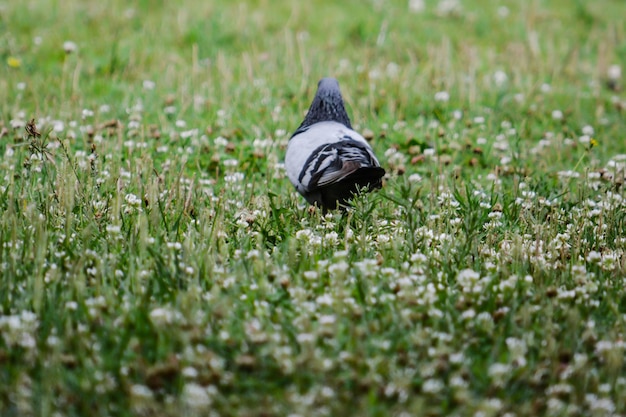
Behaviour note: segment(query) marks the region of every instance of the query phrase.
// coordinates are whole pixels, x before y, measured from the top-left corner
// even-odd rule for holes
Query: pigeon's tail
[[[338,207],[344,207],[348,205],[351,198],[360,191],[364,189],[368,192],[382,187],[382,179],[385,174],[385,170],[380,167],[362,167],[345,178],[341,181],[323,189],[321,192],[321,204],[327,209],[333,210]]]
[[[318,84],[318,89],[306,116],[304,120],[294,135],[306,129],[316,123],[327,121],[332,121],[340,123],[351,129],[351,123],[345,108],[341,92],[337,80],[333,78],[322,78]]]
[[[368,187],[368,190],[372,190],[374,189],[381,188],[382,184],[382,179],[385,174],[385,170],[381,167],[361,167],[356,171],[352,174],[346,177],[345,181],[352,182],[360,188]]]

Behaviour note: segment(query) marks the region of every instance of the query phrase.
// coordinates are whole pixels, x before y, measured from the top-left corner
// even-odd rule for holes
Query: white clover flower
[[[230,183],[239,183],[243,181],[245,177],[244,173],[239,172],[235,172],[235,173],[228,175],[227,174],[224,178],[225,182]]]
[[[256,317],[246,323],[245,327],[246,331],[246,335],[250,338],[250,340],[256,343],[262,343],[267,340],[267,336],[263,330],[262,323]]]
[[[562,120],[563,118],[563,112],[560,110],[553,110],[551,115],[553,120]]]
[[[506,84],[508,80],[508,76],[507,75],[504,71],[500,70],[497,70],[493,75],[493,79],[494,83],[497,87],[501,87],[505,85]]]
[[[523,340],[510,337],[505,341],[511,355],[513,361],[519,366],[525,366],[527,362],[525,356],[527,352],[527,345]]]
[[[410,258],[410,261],[413,263],[420,264],[424,264],[428,261],[428,257],[424,254],[420,252],[415,252],[417,253],[412,254]]]
[[[409,0],[408,5],[409,11],[412,13],[420,13],[424,11],[426,6],[425,5],[425,0]]]
[[[255,138],[252,145],[254,149],[259,150],[263,150],[271,147],[272,143],[273,143],[271,139],[263,139]]]
[[[214,143],[216,146],[223,147],[227,145],[229,143],[227,139],[223,137],[219,136],[214,140]]]
[[[149,316],[153,324],[158,327],[161,327],[172,324],[181,320],[183,315],[179,312],[169,308],[161,307],[160,308],[156,308],[151,311]]]
[[[18,346],[28,350],[33,350],[36,346],[36,341],[33,335],[39,323],[35,314],[29,311],[23,311],[19,314],[3,316],[0,315],[0,334],[4,339],[6,344],[10,346]]]
[[[408,177],[409,182],[414,183],[421,182],[422,180],[422,176],[416,173],[412,174]]]
[[[389,235],[385,234],[379,234],[377,237],[377,243],[381,244],[385,244],[390,242],[391,241],[391,237]]]
[[[364,259],[363,261],[359,261],[354,263],[354,264],[364,276],[371,276],[375,275],[378,268],[377,261],[374,259]]]
[[[471,269],[464,269],[460,271],[459,272],[456,278],[457,282],[461,283],[461,285],[466,285],[471,284],[477,282],[480,278],[480,274],[477,272]]]
[[[131,193],[125,195],[125,199],[126,203],[133,207],[138,207],[141,205],[142,201],[140,198],[135,195]]]
[[[53,131],[59,133],[64,131],[65,130],[65,126],[63,122],[58,120],[54,120],[53,122],[52,120],[53,127]]]
[[[626,342],[621,341],[619,342],[615,342],[608,340],[601,340],[596,343],[595,348],[596,352],[601,354],[605,352],[617,351],[621,351],[626,350]]]
[[[464,320],[469,320],[473,319],[476,315],[476,314],[475,310],[471,309],[468,309],[462,313],[461,318]]]
[[[335,263],[331,264],[328,269],[329,274],[332,276],[343,276],[348,270],[350,266],[347,262],[342,260],[342,261]]]
[[[562,413],[565,408],[565,403],[557,398],[549,398],[547,402],[547,406],[548,410],[553,414],[550,415],[558,415]]]
[[[435,394],[440,392],[443,390],[444,386],[443,382],[439,379],[434,379],[430,378],[432,379],[427,379],[422,386],[422,391],[426,393],[427,393]]]
[[[209,395],[207,389],[195,383],[187,383],[184,387],[181,397],[183,404],[192,409],[198,410],[207,409],[212,403],[212,399]]]
[[[26,121],[21,118],[17,119],[11,119],[10,124],[13,129],[21,129],[25,127],[26,125]]]
[[[516,286],[518,281],[518,276],[516,275],[512,275],[507,278],[503,280],[498,284],[498,289],[499,287],[500,291],[511,290],[515,289]]]
[[[391,277],[396,276],[398,275],[396,269],[389,267],[385,267],[380,270],[382,276],[387,277]]]
[[[193,379],[197,378],[198,374],[198,372],[195,368],[191,366],[184,367],[181,373],[185,378]]]
[[[434,97],[434,100],[438,102],[448,102],[450,98],[450,97],[449,93],[445,91],[440,91],[436,93]]]
[[[456,364],[462,364],[465,360],[466,359],[464,354],[462,352],[458,352],[456,353],[450,354],[449,358],[451,363]]]
[[[317,297],[316,299],[316,303],[320,305],[332,306],[334,303],[334,298],[328,294],[324,294],[322,295]]]
[[[618,253],[612,252],[602,254],[602,259],[600,265],[603,270],[613,271],[618,267],[621,257]]]
[[[119,235],[121,232],[121,226],[108,224],[105,229],[107,233],[108,233],[112,235]]]
[[[67,55],[77,51],[78,48],[76,43],[72,41],[65,41],[63,44],[63,49]]]
[[[143,83],[143,88],[146,90],[152,90],[155,88],[156,84],[154,81],[148,80],[144,80]]]
[[[316,271],[305,271],[303,274],[304,278],[310,281],[318,279],[319,275]]]
[[[138,400],[153,400],[153,392],[147,386],[139,384],[133,384],[130,389],[131,398]]]
[[[510,375],[511,370],[511,366],[507,364],[499,363],[495,363],[490,365],[488,369],[488,374],[496,384],[496,385],[500,385],[508,375]]]
[[[594,128],[593,127],[589,125],[585,125],[582,129],[582,133],[585,135],[592,136],[595,132]]]
[[[457,375],[456,375],[451,378],[449,383],[451,387],[458,388],[467,388],[469,385],[467,381],[466,381],[461,377]]]
[[[486,415],[497,415],[498,411],[500,411],[503,406],[503,404],[501,400],[497,398],[490,398],[481,402],[482,413]]]
[[[188,138],[197,136],[199,132],[198,129],[189,129],[191,130],[187,130],[180,132],[180,138],[184,139],[188,139]]]
[[[375,80],[380,78],[380,71],[377,69],[371,69],[373,70],[369,71],[368,76],[370,79]]]
[[[301,333],[296,336],[296,338],[297,342],[301,344],[312,344],[315,342],[316,338],[315,334],[309,333]]]
[[[615,64],[610,66],[607,71],[607,76],[610,80],[615,81],[617,81],[621,79],[622,75],[622,71],[620,66]]]
[[[586,258],[587,262],[591,263],[595,263],[599,262],[602,258],[602,254],[596,251],[590,251],[587,256]]]
[[[562,287],[560,287],[557,291],[557,299],[562,300],[570,300],[575,298],[576,296],[576,291],[574,290],[568,290]]]
[[[331,388],[327,386],[323,386],[320,392],[320,393],[322,397],[327,398],[333,398],[335,395],[335,391]]]
[[[338,241],[338,233],[334,231],[330,231],[332,232],[327,233],[324,237],[325,242],[332,244],[336,244]]]
[[[581,174],[575,171],[569,170],[567,171],[561,171],[557,172],[557,175],[561,178],[579,178]]]
[[[558,383],[554,385],[549,387],[546,391],[547,394],[551,396],[552,395],[565,395],[570,394],[573,390],[572,386],[566,383]]]
[[[615,411],[615,405],[613,401],[609,398],[599,398],[594,394],[585,394],[585,401],[588,405],[590,409],[593,413],[593,415],[612,415]]]
[[[386,69],[386,74],[389,78],[396,79],[400,71],[400,69],[399,65],[394,62],[391,62],[387,64]]]
[[[461,11],[461,4],[459,0],[440,0],[437,6],[437,13],[442,16],[446,16],[458,13]]]

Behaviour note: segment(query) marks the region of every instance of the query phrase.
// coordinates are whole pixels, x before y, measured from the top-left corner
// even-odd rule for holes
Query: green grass
[[[625,77],[610,79],[617,66],[626,72],[626,37],[623,1],[466,1],[446,12],[447,1],[425,1],[425,10],[411,13],[408,1],[234,2],[98,2],[35,0],[0,3],[0,358],[0,416],[177,415],[307,416],[626,415],[626,341],[626,203],[623,184],[626,161]],[[290,133],[298,126],[322,76],[338,77],[356,130],[373,132],[372,146],[389,174],[382,191],[355,198],[354,208],[345,214],[311,211],[289,183],[281,164]],[[27,135],[25,125],[34,118],[42,137]]]

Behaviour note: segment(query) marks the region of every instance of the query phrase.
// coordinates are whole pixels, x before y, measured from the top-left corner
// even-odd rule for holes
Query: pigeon
[[[325,210],[345,209],[353,195],[363,189],[371,191],[382,187],[382,178],[386,171],[381,167],[368,142],[358,133],[353,130],[345,108],[338,82],[333,78],[324,78],[319,81],[317,92],[302,123],[290,138],[285,157],[285,164],[287,175],[291,182],[308,203],[318,206]]]

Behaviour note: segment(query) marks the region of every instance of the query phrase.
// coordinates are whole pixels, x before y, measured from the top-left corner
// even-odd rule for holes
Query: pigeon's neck
[[[340,92],[336,90],[332,90],[330,91],[318,91],[312,103],[304,120],[298,129],[298,131],[306,130],[309,127],[316,123],[328,121],[332,121],[340,123],[349,128],[352,128],[350,120],[345,109],[342,97]]]

